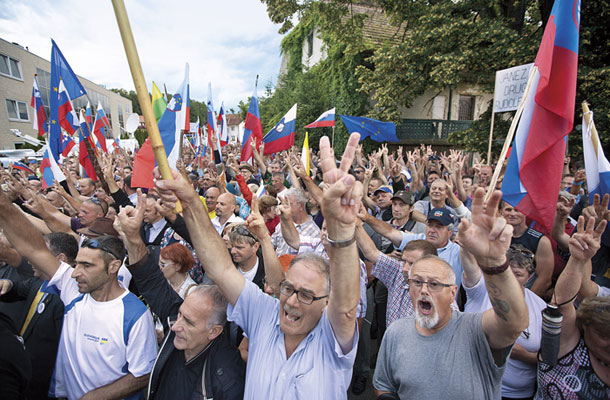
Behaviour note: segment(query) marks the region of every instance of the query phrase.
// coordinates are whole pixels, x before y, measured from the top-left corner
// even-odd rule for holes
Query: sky
[[[281,61],[280,46],[282,35],[277,33],[279,27],[269,20],[265,7],[259,0],[188,0],[124,0],[145,77],[150,93],[153,79],[162,90],[165,83],[169,93],[178,89],[184,77],[185,62],[190,64],[190,85],[191,99],[207,102],[209,81],[212,85],[214,106],[217,110],[223,100],[226,108],[237,108],[237,104],[252,95],[257,74],[259,75],[258,94],[262,94],[267,83],[276,84]],[[120,88],[135,90],[111,1],[47,0],[0,0],[0,38],[28,47],[29,51],[50,61],[51,37],[57,44],[75,73],[107,88]]]

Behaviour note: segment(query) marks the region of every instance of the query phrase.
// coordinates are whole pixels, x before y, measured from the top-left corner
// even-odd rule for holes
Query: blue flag
[[[356,132],[361,134],[360,141],[369,136],[373,140],[379,142],[398,142],[399,140],[396,135],[396,127],[395,123],[389,122],[383,122],[369,118],[352,116],[340,115],[342,120],[350,134]]]
[[[51,70],[50,93],[49,99],[50,113],[49,119],[50,125],[48,143],[52,154],[56,161],[62,152],[62,137],[60,123],[59,119],[60,93],[59,89],[61,80],[70,99],[75,99],[87,93],[74,73],[56,44],[52,38]]]

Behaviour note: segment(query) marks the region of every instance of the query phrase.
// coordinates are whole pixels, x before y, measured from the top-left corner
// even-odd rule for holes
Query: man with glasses
[[[174,180],[161,180],[157,170],[156,188],[170,207],[177,198],[181,201],[186,222],[199,258],[210,277],[220,288],[229,302],[227,317],[238,324],[249,338],[248,359],[244,399],[346,398],[358,340],[356,316],[359,294],[359,265],[354,236],[356,216],[362,194],[362,185],[348,174],[359,139],[359,134],[352,134],[338,169],[327,137],[320,139],[321,165],[328,188],[324,192],[321,204],[327,225],[330,247],[329,262],[313,254],[300,255],[293,260],[281,284],[279,300],[268,296],[236,270],[232,263],[223,241],[216,233],[196,194],[181,175],[174,172]]]
[[[134,295],[119,285],[116,276],[126,254],[122,243],[117,237],[105,236],[83,242],[77,256],[75,267],[59,261],[47,248],[43,239],[36,229],[21,213],[17,213],[3,191],[0,191],[0,226],[15,249],[30,261],[43,278],[49,279],[46,291],[58,292],[65,306],[64,319],[53,380],[49,394],[53,397],[66,397],[70,399],[78,399],[86,395],[102,398],[122,398],[130,396],[145,386],[156,355],[156,341],[152,316],[143,303]]]
[[[473,256],[484,277],[492,308],[482,313],[461,313],[450,308],[457,290],[456,278],[452,267],[439,257],[425,256],[414,262],[408,274],[409,292],[412,302],[415,306],[415,315],[395,321],[386,331],[380,350],[373,382],[378,396],[384,393],[396,394],[401,398],[436,399],[450,398],[461,399],[497,399],[501,397],[500,386],[508,355],[514,342],[528,326],[528,313],[522,289],[510,268],[506,255],[512,234],[512,227],[502,218],[495,215],[501,196],[501,191],[494,191],[484,211],[483,199],[486,192],[479,187],[474,194],[472,209],[472,222],[463,219],[459,227],[458,240]],[[437,384],[432,379],[440,379]]]

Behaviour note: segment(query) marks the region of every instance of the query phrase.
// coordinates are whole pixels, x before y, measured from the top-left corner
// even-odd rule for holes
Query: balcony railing
[[[400,140],[446,140],[451,132],[464,130],[470,127],[472,121],[452,120],[428,119],[403,119],[401,123],[397,125],[397,135]]]

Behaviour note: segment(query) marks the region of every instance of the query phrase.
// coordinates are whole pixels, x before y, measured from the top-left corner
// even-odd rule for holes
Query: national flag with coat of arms
[[[70,101],[86,94],[85,90],[74,73],[56,44],[52,38],[52,43],[50,88],[49,105],[50,109],[49,114],[49,130],[48,145],[51,150],[51,154],[57,161],[62,151],[62,141],[61,126],[73,135],[75,130],[73,127],[78,124],[76,115]],[[66,118],[71,118],[70,124],[65,124]]]
[[[331,127],[335,127],[335,108],[326,111],[322,114],[312,123],[305,126],[305,128]]]
[[[248,111],[245,120],[244,133],[242,138],[242,142],[240,160],[244,162],[250,162],[253,156],[251,145],[251,142],[254,137],[257,149],[258,149],[263,140],[262,128],[257,93],[257,88],[255,83],[254,93],[251,98]]]
[[[523,112],[516,130],[515,137],[502,185],[503,199],[527,216],[538,223],[543,229],[550,232],[555,215],[557,196],[560,188],[566,144],[565,139],[573,127],[578,56],[580,9],[580,0],[556,0],[551,12],[534,65],[529,91],[524,98]]]
[[[267,133],[263,138],[263,142],[265,143],[264,154],[267,155],[279,152],[285,150],[287,150],[294,145],[294,138],[296,127],[297,104],[294,104],[291,108],[276,125],[276,126]]]
[[[585,164],[587,186],[589,194],[589,200],[592,204],[594,195],[597,194],[601,197],[610,192],[610,163],[605,156],[603,148],[596,128],[593,119],[593,112],[590,110],[588,116],[586,110],[583,114],[582,126],[583,148],[583,152]]]
[[[41,160],[40,170],[42,177],[42,188],[45,189],[51,186],[56,182],[60,182],[66,180],[65,176],[57,164],[54,156],[49,152],[51,151],[50,147],[47,142],[44,148],[44,153],[42,161]]]
[[[109,126],[109,123],[103,108],[100,101],[98,103],[95,119],[93,126],[93,132],[99,144],[101,149],[106,153],[107,149],[105,133],[105,126]]]
[[[37,80],[36,76],[38,75],[34,74],[32,94],[31,102],[31,106],[35,111],[33,119],[33,125],[34,129],[38,131],[38,137],[42,137],[44,133],[48,131],[46,122],[47,118]]]

